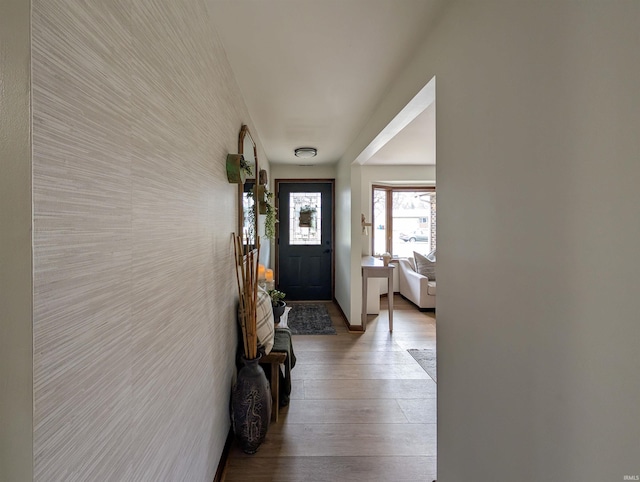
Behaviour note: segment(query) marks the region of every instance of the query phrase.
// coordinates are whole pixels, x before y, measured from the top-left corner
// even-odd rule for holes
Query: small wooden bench
[[[280,364],[285,363],[287,356],[287,352],[280,352],[272,351],[267,355],[263,355],[259,363],[262,364],[270,364],[271,379],[270,382],[272,398],[272,410],[271,419],[274,423],[278,421],[280,399],[279,391]]]

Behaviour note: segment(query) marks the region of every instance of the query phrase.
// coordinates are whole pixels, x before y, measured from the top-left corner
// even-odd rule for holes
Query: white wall
[[[269,181],[273,189],[275,179],[334,179],[336,176],[336,164],[306,166],[302,165],[282,164],[271,163],[271,175]]]
[[[350,248],[349,257],[350,260],[349,265],[350,303],[351,303],[350,311],[344,311],[347,315],[350,325],[361,325],[362,301],[362,287],[361,264],[362,249],[361,216],[363,209],[361,201],[362,197],[362,166],[353,163],[350,167],[350,195],[351,201],[350,220],[350,231],[349,244]]]
[[[0,481],[24,481],[32,479],[32,425],[33,421],[32,404],[32,276],[31,231],[32,224],[31,191],[30,92],[30,1],[8,0],[2,3],[0,19],[0,165],[2,169],[0,176]]]
[[[640,61],[640,2],[624,1],[551,2],[463,1],[454,2],[411,65],[402,73],[364,131],[371,138],[430,77],[437,75],[438,282],[438,482],[480,481],[585,481],[622,480],[624,475],[640,475],[640,381],[639,271],[640,217],[640,135]]]
[[[357,316],[353,318],[352,311],[353,302],[352,297],[351,280],[352,258],[351,240],[352,232],[352,222],[351,165],[346,162],[342,162],[337,165],[336,186],[336,207],[335,272],[335,297],[343,312],[349,321],[360,320]]]

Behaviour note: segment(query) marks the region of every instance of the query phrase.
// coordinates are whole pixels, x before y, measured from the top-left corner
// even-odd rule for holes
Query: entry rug
[[[409,354],[414,358],[428,375],[437,383],[436,362],[436,349],[408,349]]]
[[[324,304],[312,304],[302,303],[300,304],[292,304],[288,317],[288,327],[294,335],[337,335],[336,331],[332,324],[331,319]]]

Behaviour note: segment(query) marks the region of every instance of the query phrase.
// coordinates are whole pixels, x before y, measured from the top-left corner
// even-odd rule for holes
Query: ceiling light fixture
[[[312,147],[299,147],[301,148],[296,148],[294,151],[295,156],[301,158],[311,158],[316,156],[317,154],[317,149]]]

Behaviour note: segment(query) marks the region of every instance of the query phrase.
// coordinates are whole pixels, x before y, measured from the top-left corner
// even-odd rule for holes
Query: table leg
[[[367,313],[367,293],[368,277],[366,274],[366,270],[362,270],[362,314],[361,321],[363,333],[366,329]]]
[[[271,385],[272,407],[272,413],[271,417],[272,421],[277,422],[279,413],[279,363],[271,363]]]
[[[393,330],[393,303],[394,299],[393,284],[393,270],[390,269],[388,279],[388,309],[389,327],[389,331],[392,332]]]

